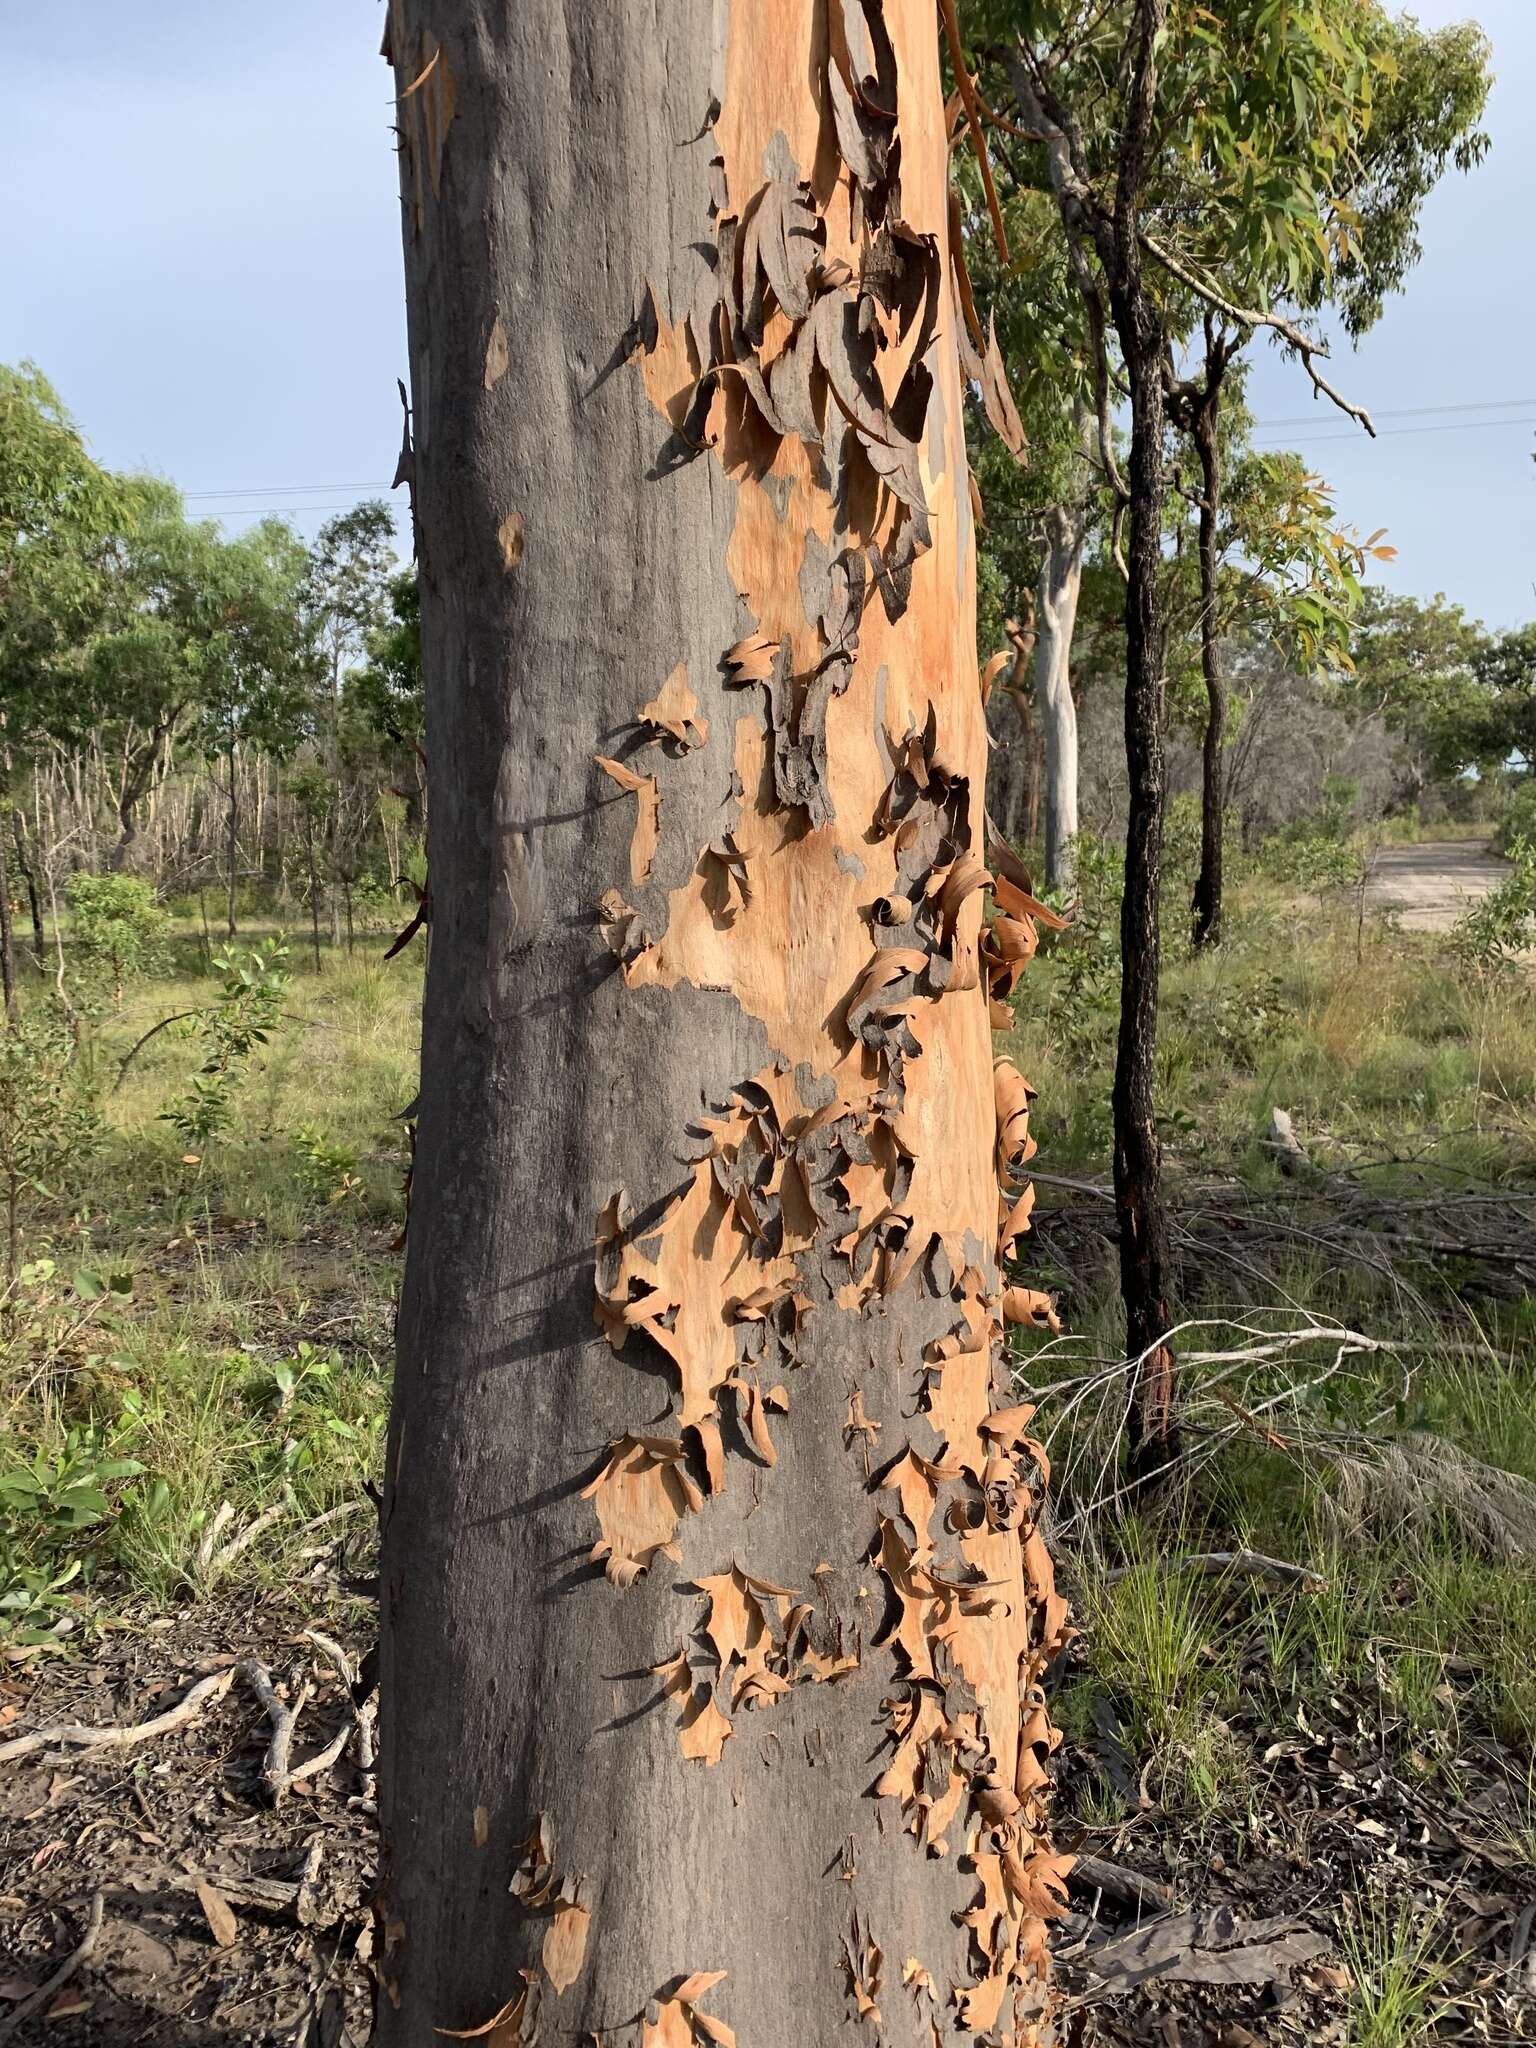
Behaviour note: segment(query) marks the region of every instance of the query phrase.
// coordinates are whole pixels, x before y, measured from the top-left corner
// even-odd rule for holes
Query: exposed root
[[[172,1732],[190,1723],[208,1704],[225,1696],[235,1676],[234,1666],[198,1680],[175,1706],[145,1722],[120,1726],[91,1727],[80,1724],[57,1724],[17,1736],[0,1745],[0,1762],[11,1761],[47,1748],[104,1749],[124,1748]]]
[[[88,1913],[85,1932],[78,1946],[50,1977],[0,2021],[0,2042],[9,2039],[23,2022],[41,2012],[54,1996],[91,1957],[100,1934],[104,1915],[104,1894],[98,1890],[93,1896]]]

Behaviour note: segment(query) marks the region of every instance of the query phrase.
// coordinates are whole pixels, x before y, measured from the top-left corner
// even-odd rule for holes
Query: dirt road
[[[1367,904],[1374,909],[1393,912],[1405,931],[1447,932],[1469,908],[1490,892],[1509,872],[1509,864],[1484,841],[1451,841],[1385,846],[1376,855],[1367,886]]]

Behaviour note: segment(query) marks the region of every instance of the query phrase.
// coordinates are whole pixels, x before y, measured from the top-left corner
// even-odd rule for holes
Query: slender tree
[[[1048,2031],[1045,1930],[1064,1872],[1043,1836],[1049,1731],[1039,1682],[1064,1620],[1035,1520],[1038,1461],[998,1366],[1002,1323],[1050,1311],[1000,1270],[1026,1214],[1027,1087],[989,1048],[989,1007],[1031,950],[1030,898],[1000,874],[997,920],[983,922],[984,709],[975,666],[971,534],[948,237],[947,145],[933,11],[923,0],[563,8],[394,0],[386,43],[397,83],[412,391],[411,434],[431,795],[431,920],[419,1137],[383,1522],[380,2029],[383,2048],[468,2030],[495,2040],[830,2041],[860,2019],[894,2048],[931,2048],[936,2029],[1028,2044]]]
[[[305,604],[317,645],[323,692],[316,722],[333,793],[326,817],[328,915],[332,948],[340,938],[336,883],[342,879],[344,803],[342,797],[343,754],[342,735],[344,684],[347,666],[367,653],[373,637],[383,628],[390,605],[391,572],[395,565],[393,516],[385,502],[366,501],[323,523],[311,549]],[[312,840],[314,827],[313,806],[306,813]]]

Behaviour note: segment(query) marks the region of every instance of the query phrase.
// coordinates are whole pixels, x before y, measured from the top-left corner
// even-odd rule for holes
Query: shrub
[[[1496,851],[1510,857],[1517,843],[1523,840],[1536,846],[1536,777],[1520,784],[1512,794],[1500,817],[1493,842]]]
[[[36,1200],[52,1198],[60,1180],[98,1141],[100,1130],[97,1106],[84,1078],[71,1032],[54,1012],[46,1012],[0,1030],[0,1199],[5,1211],[7,1277],[14,1278],[18,1266],[22,1211]]]
[[[79,874],[72,879],[67,889],[77,942],[86,964],[111,981],[114,1003],[121,1003],[126,978],[155,971],[163,962],[167,919],[150,885],[135,876]]]
[[[198,1164],[211,1141],[227,1132],[233,1118],[233,1092],[250,1057],[268,1038],[280,1017],[288,985],[287,945],[279,938],[246,950],[229,949],[214,957],[213,966],[224,977],[219,999],[199,1016],[199,1029],[205,1056],[186,1093],[161,1112],[190,1149],[186,1163]]]

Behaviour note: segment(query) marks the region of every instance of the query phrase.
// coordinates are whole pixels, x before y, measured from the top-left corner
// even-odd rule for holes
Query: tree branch
[[[1312,339],[1281,316],[1238,307],[1156,241],[1145,229],[1138,231],[1142,247],[1171,274],[1214,309],[1245,330],[1267,328],[1275,332],[1288,347],[1298,354],[1316,392],[1329,398],[1343,413],[1359,422],[1373,439],[1377,432],[1367,410],[1347,399],[1315,369],[1314,357],[1328,358],[1327,345]]]

